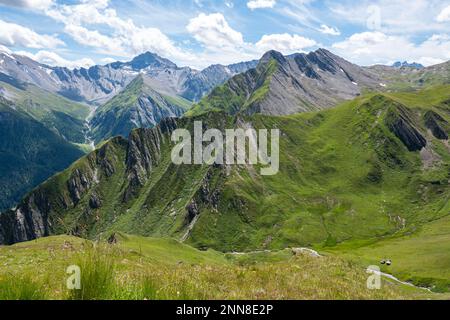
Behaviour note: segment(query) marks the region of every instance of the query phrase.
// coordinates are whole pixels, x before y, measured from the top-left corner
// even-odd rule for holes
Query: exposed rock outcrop
[[[72,209],[78,205],[80,201],[101,179],[100,175],[106,177],[110,176],[114,171],[118,161],[115,148],[123,148],[125,151],[126,140],[118,137],[89,155],[74,163],[70,169],[71,173],[65,181],[63,176],[57,175],[50,179],[33,191],[20,203],[16,209],[0,214],[0,244],[10,244],[30,240],[41,237],[47,236],[64,227],[60,219],[59,215],[61,211]],[[92,208],[101,206],[101,200],[93,193],[89,202]]]
[[[134,194],[145,184],[153,168],[158,165],[161,159],[161,145],[164,141],[169,144],[170,136],[169,134],[177,128],[177,119],[173,118],[165,118],[157,127],[150,129],[138,129],[133,131],[130,135],[127,151],[126,164],[126,170],[128,185],[124,194],[124,200],[125,202],[129,201]]]
[[[425,123],[426,127],[431,130],[432,134],[438,139],[443,140],[447,140],[448,138],[448,128],[450,127],[447,121],[437,113],[433,111],[429,111],[424,115]]]
[[[268,115],[287,115],[302,112],[315,111],[335,106],[339,102],[354,98],[360,95],[364,89],[377,90],[383,88],[381,79],[371,71],[353,64],[339,57],[324,49],[320,49],[308,54],[296,54],[284,57],[281,53],[272,50],[263,55],[256,68],[235,76],[229,80],[222,86],[214,90],[195,107],[192,112],[199,114],[209,109],[221,109],[233,114],[244,112],[248,114],[260,113]]]
[[[407,147],[409,151],[419,151],[427,145],[427,142],[425,138],[416,127],[412,118],[407,109],[401,105],[397,104],[390,108],[386,117],[387,125],[391,132],[395,134],[403,143]]]

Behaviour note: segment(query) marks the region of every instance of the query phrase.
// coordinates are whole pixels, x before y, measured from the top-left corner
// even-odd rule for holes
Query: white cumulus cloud
[[[276,0],[252,0],[247,2],[247,7],[252,10],[266,8],[273,8],[276,4]]]
[[[64,44],[64,42],[52,35],[45,35],[39,34],[32,30],[26,27],[13,23],[6,22],[0,19],[0,44],[11,47],[15,46],[41,49],[42,48],[53,48]]]
[[[389,64],[396,61],[413,61],[428,65],[434,64],[446,61],[450,59],[450,36],[443,34],[437,34],[433,35],[426,40],[418,44],[413,43],[406,37],[395,35],[388,35],[381,32],[376,31],[372,32],[366,32],[354,34],[345,40],[334,44],[333,49],[338,54],[356,63],[363,65],[369,65],[378,63],[385,64]]]
[[[450,5],[449,5],[441,11],[439,15],[437,16],[436,20],[439,22],[450,22]]]
[[[207,49],[214,49],[231,48],[243,45],[244,44],[243,35],[239,32],[231,28],[221,13],[215,13],[207,15],[207,14],[202,13],[196,17],[191,19],[187,27],[188,32],[192,34],[195,39],[204,45]]]
[[[82,26],[70,24],[65,26],[64,31],[68,34],[77,42],[83,45],[102,49],[100,51],[107,53],[110,52],[116,52],[119,54],[124,54],[124,51],[122,47],[122,41],[102,34],[95,30],[89,30]]]
[[[322,24],[320,28],[317,30],[324,34],[334,35],[335,36],[339,36],[341,33],[338,29],[334,27],[330,27],[324,24]]]
[[[104,64],[109,64],[117,61],[118,60],[110,57],[106,57],[102,59],[101,58],[101,62]]]
[[[70,5],[56,5],[45,12],[48,16],[65,25],[64,32],[77,42],[83,45],[95,48],[100,53],[129,58],[146,51],[150,51],[155,52],[170,59],[185,62],[193,61],[196,59],[191,54],[180,48],[163,33],[157,28],[150,28],[138,26],[130,19],[124,19],[118,16],[116,10],[110,7],[108,0],[82,0],[81,3]]]
[[[35,54],[24,51],[19,51],[14,53],[25,56],[26,56],[34,60],[46,65],[53,66],[59,66],[66,67],[71,69],[83,67],[87,68],[96,64],[91,58],[85,58],[77,60],[69,60],[65,59],[56,53],[44,50],[40,50]]]
[[[225,18],[221,13],[207,14],[201,13],[197,17],[192,19],[187,27],[188,32],[205,48],[204,52],[198,53],[198,61],[204,65],[218,63],[226,64],[260,58],[266,51],[273,50],[277,50],[284,54],[290,54],[298,52],[302,52],[307,48],[313,47],[318,44],[314,40],[295,34],[283,33],[285,34],[267,34],[262,36],[260,40],[255,43],[245,41],[244,37],[240,32],[233,29],[228,23]]]
[[[271,50],[276,50],[281,52],[284,54],[290,54],[304,51],[305,48],[309,48],[314,46],[317,44],[314,40],[297,35],[293,35],[286,33],[282,34],[278,34],[264,35],[261,40],[256,43],[256,48],[261,52]]]

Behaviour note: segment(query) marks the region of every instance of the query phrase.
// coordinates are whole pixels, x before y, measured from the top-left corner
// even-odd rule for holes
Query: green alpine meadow
[[[342,1],[339,5],[323,1],[257,0],[214,4],[197,1],[138,2],[53,0],[12,2],[0,0],[0,300],[177,300],[183,313],[198,312],[207,318],[211,308],[190,309],[186,301],[351,300],[450,300],[450,39],[450,2],[431,5],[412,0],[415,5],[404,9],[397,0],[389,4]],[[45,25],[36,24],[37,18],[47,21]]]

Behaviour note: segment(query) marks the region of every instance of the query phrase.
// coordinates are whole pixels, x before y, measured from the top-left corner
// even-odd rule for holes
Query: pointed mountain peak
[[[163,58],[158,55],[154,53],[148,52],[144,52],[146,53],[141,54],[136,57],[129,63],[134,70],[141,70],[146,68],[150,66],[155,67],[160,67],[177,68],[176,64],[167,59]]]
[[[309,53],[308,56],[311,57],[316,57],[319,59],[327,59],[338,60],[342,59],[342,58],[334,54],[328,50],[323,48],[320,48],[315,51]]]
[[[335,55],[329,51],[328,50],[323,48],[320,48],[315,51],[316,54],[325,55]]]
[[[284,57],[282,53],[279,52],[274,50],[270,50],[264,54],[260,61],[260,63],[266,63],[273,59],[280,63],[282,63],[286,62],[286,58]]]
[[[408,68],[419,69],[423,69],[424,67],[422,64],[414,62],[410,63],[407,61],[403,61],[405,62],[398,61],[393,64],[392,67],[397,68],[404,68],[404,67]]]

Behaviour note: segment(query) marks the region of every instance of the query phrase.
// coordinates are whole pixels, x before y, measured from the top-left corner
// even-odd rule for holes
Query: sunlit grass
[[[29,276],[19,276],[11,274],[4,275],[0,275],[0,300],[42,300],[48,298],[47,292],[43,287],[43,283],[38,283]]]
[[[149,239],[141,237],[121,237],[117,245],[109,245],[105,243],[93,243],[70,237],[52,237],[9,247],[0,247],[0,299],[58,299],[111,300],[151,300],[252,299],[394,299],[439,298],[443,296],[431,294],[425,291],[400,285],[389,281],[384,281],[381,290],[368,290],[366,284],[368,275],[364,266],[332,256],[314,257],[307,255],[293,255],[291,250],[242,254],[225,254],[199,251],[170,239]],[[72,290],[65,287],[69,275],[65,271],[70,264],[80,266],[81,276],[81,290]]]

